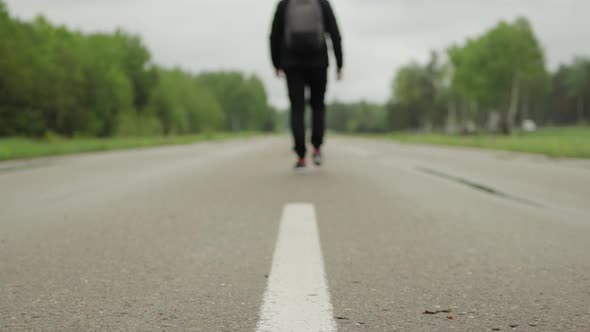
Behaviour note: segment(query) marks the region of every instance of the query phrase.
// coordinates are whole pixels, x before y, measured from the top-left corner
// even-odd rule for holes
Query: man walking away
[[[281,0],[275,13],[270,40],[272,60],[278,76],[286,75],[291,107],[291,127],[294,139],[294,149],[298,157],[295,168],[304,168],[306,164],[306,150],[304,117],[305,105],[305,90],[308,86],[310,93],[310,104],[313,112],[312,123],[313,162],[319,167],[322,163],[321,147],[324,139],[325,125],[325,95],[327,83],[327,71],[329,64],[328,48],[326,41],[326,33],[330,36],[337,63],[337,80],[341,79],[342,73],[343,59],[340,33],[334,13],[328,0]]]

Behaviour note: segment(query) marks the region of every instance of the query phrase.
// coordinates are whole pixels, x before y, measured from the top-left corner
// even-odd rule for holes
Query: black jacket
[[[291,54],[287,49],[284,41],[285,15],[287,4],[289,0],[281,0],[278,5],[272,25],[272,29],[270,39],[271,53],[273,64],[276,69],[284,69],[294,67],[328,67],[329,63],[328,50],[326,45],[323,51],[316,54],[308,55],[299,55]],[[343,58],[340,33],[334,13],[328,0],[319,0],[322,7],[324,19],[324,26],[326,31],[330,36],[337,62],[338,69],[341,69],[343,65]]]

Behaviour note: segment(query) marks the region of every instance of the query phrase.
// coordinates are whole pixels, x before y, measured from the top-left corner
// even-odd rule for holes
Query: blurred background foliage
[[[331,129],[342,132],[360,132],[405,131],[460,133],[488,132],[509,134],[527,120],[531,120],[540,126],[560,126],[585,124],[590,116],[590,58],[576,57],[571,63],[561,65],[557,71],[551,72],[547,69],[544,51],[527,19],[519,18],[512,22],[501,22],[482,35],[452,46],[444,52],[432,51],[428,63],[410,62],[396,71],[391,87],[391,97],[386,105],[370,105],[366,103],[343,104],[338,102],[331,105],[329,125]],[[385,119],[381,123],[375,119]]]
[[[0,1],[0,137],[46,137],[51,134],[66,137],[165,136],[196,134],[219,131],[271,131],[288,128],[288,117],[269,104],[264,85],[259,77],[238,72],[211,72],[195,74],[176,68],[170,69],[157,66],[140,38],[120,30],[110,34],[101,33],[85,34],[51,24],[41,16],[29,23],[10,16],[4,3]],[[540,126],[583,125],[590,117],[590,58],[578,56],[552,73],[546,66],[544,51],[526,17],[511,22],[501,22],[481,35],[451,46],[443,51],[432,51],[427,63],[411,61],[397,70],[392,81],[389,101],[383,105],[364,101],[352,103],[333,101],[328,107],[328,125],[331,130],[349,133],[379,133],[397,131],[461,133],[489,132],[509,134],[530,119]]]
[[[265,88],[258,77],[236,72],[224,72],[195,75],[180,69],[165,69],[152,64],[151,55],[140,38],[120,30],[112,34],[84,34],[51,24],[41,16],[32,22],[24,22],[10,16],[4,3],[0,0],[0,136],[41,137],[56,135],[68,137],[98,137],[196,134],[209,131],[270,131],[274,129],[275,111],[268,103]]]

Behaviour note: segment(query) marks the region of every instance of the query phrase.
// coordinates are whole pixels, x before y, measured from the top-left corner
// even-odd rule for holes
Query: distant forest
[[[124,32],[85,34],[52,24],[42,17],[27,23],[9,15],[4,2],[0,0],[0,137],[43,137],[49,134],[71,137],[145,136],[194,134],[210,131],[271,131],[286,124],[286,114],[280,114],[269,104],[264,85],[258,77],[237,72],[215,72],[194,74],[178,69],[161,68],[152,62],[152,56],[139,37]],[[451,133],[470,132],[479,130],[509,134],[526,120],[533,120],[540,125],[570,125],[586,123],[590,118],[590,57],[576,57],[553,73],[547,69],[544,51],[527,19],[519,18],[512,22],[500,22],[482,35],[451,46],[443,52],[432,51],[428,63],[410,62],[398,69],[392,82],[389,101],[384,105],[367,102],[348,103],[334,102],[329,106],[328,125],[332,130],[343,132],[386,132],[403,130],[444,131]]]
[[[250,131],[273,130],[275,121],[275,110],[268,104],[266,91],[261,80],[255,76],[248,76],[238,72],[215,72],[196,75],[177,69],[166,69],[153,64],[151,55],[139,37],[120,31],[110,34],[84,34],[53,25],[41,16],[29,23],[10,16],[4,3],[0,0],[0,136],[42,137],[50,133],[68,137],[93,137],[196,134],[206,131]]]
[[[444,53],[432,51],[428,63],[411,62],[396,71],[391,87],[391,96],[388,103],[384,105],[362,102],[349,104],[336,102],[330,106],[329,125],[331,129],[343,132],[384,132],[400,130],[441,131],[452,133],[479,131],[479,130],[509,134],[525,120],[533,120],[539,125],[572,125],[586,123],[590,118],[590,58],[577,57],[569,64],[564,64],[555,73],[548,72],[544,51],[527,19],[521,17],[513,22],[502,22],[480,36],[450,47]]]

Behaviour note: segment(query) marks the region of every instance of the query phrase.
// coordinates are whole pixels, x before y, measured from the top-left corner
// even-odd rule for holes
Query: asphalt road
[[[0,331],[266,331],[261,321],[261,309],[291,305],[287,319],[311,324],[308,331],[480,331],[590,331],[590,162],[499,152],[406,145],[389,142],[334,137],[325,148],[326,166],[295,173],[291,168],[293,160],[286,136],[242,141],[41,159],[28,162],[0,163]],[[315,316],[314,307],[289,301],[285,291],[296,292],[298,287],[314,287],[319,283],[322,316]],[[302,202],[315,209],[315,221],[310,209],[283,216],[286,205]],[[290,239],[300,217],[306,220],[308,227],[300,231],[301,242]],[[297,266],[313,264],[303,270],[299,281]],[[313,327],[315,318],[329,327]]]

